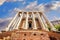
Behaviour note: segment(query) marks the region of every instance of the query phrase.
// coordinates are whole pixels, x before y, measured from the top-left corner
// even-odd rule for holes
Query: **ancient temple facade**
[[[41,12],[29,12],[21,11],[17,13],[8,26],[5,31],[5,32],[0,33],[0,36],[1,40],[3,39],[4,40],[50,40],[50,37],[46,31],[52,31],[56,31],[54,27],[51,23],[47,18],[45,14]],[[50,27],[50,30],[49,29]]]
[[[41,12],[20,12],[18,13],[17,13],[11,22],[6,29],[6,31],[10,31],[16,29],[27,29],[30,30],[28,29],[34,30],[32,29],[38,30],[36,29],[40,30],[44,30],[49,31],[48,27],[52,28],[51,29],[51,30],[55,30],[54,26],[53,26],[47,18],[45,14]]]

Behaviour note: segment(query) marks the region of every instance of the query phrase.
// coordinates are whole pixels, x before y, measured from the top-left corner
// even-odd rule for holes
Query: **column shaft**
[[[34,25],[33,29],[37,29],[36,25],[35,16],[33,12],[32,11],[33,19],[33,25]]]
[[[19,23],[20,19],[19,21],[20,17],[17,17],[15,25],[13,29],[15,29],[16,28],[18,23]]]
[[[41,14],[41,18],[42,20],[46,31],[50,31],[48,29],[48,27],[42,15]]]
[[[45,27],[43,23],[39,13],[37,11],[37,14],[39,21],[40,24],[42,29],[43,29],[44,31]]]
[[[23,11],[21,16],[22,17],[20,17],[17,25],[15,29],[18,29],[22,20],[23,16]]]
[[[11,22],[6,29],[6,31],[8,31],[14,21],[18,15],[18,13],[17,13],[14,18],[13,18]]]
[[[28,18],[29,16],[27,11],[26,16],[27,14],[26,19],[26,24],[24,28],[24,29],[28,29]]]

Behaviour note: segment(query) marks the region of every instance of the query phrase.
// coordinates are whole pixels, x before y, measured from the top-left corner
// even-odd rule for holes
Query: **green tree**
[[[55,27],[59,32],[60,30],[60,25],[58,24],[59,25],[55,25]]]

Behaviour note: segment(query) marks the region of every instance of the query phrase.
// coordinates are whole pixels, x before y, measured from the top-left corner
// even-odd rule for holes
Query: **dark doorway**
[[[32,22],[28,22],[29,26],[29,29],[32,29]]]

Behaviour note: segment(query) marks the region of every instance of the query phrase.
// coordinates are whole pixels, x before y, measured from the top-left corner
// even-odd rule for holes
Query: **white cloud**
[[[51,10],[55,10],[60,7],[60,1],[53,1],[53,2],[46,4],[45,7],[47,6],[47,9]]]
[[[2,19],[0,17],[0,31],[6,28],[10,22],[12,18],[12,17],[8,18]]]
[[[26,4],[25,0],[6,0],[6,2],[17,2],[17,1],[23,4],[23,5]]]
[[[54,1],[50,3],[43,4],[39,4],[38,6],[37,1],[38,0],[33,1],[35,2],[31,2],[24,8],[21,10],[28,11],[40,11],[47,12],[45,11],[49,12],[51,10],[55,10],[60,7],[60,1]],[[16,10],[20,10],[22,9],[18,9]]]
[[[3,19],[0,18],[0,23],[5,22],[3,21],[11,20],[13,18],[11,17]]]
[[[23,11],[18,8],[14,8],[15,13],[16,12],[21,11]]]
[[[0,5],[2,5],[5,1],[8,2],[13,1],[11,2],[16,2],[17,1],[23,2],[23,5],[24,4],[26,3],[22,1],[24,1],[25,0],[0,0]]]
[[[28,9],[33,10],[37,5],[37,1],[33,1],[35,2],[32,2],[28,5],[27,5],[25,9]]]
[[[44,8],[45,5],[43,4],[41,4],[38,5],[37,3],[37,0],[33,1],[35,2],[30,2],[30,4],[28,4],[25,8],[25,10],[30,11],[44,11],[45,6]]]
[[[44,5],[45,6],[44,4],[40,4],[35,7],[38,11],[43,11],[44,13],[44,7],[45,9]]]
[[[3,22],[3,21],[0,17],[0,23]]]
[[[0,0],[0,5],[1,5],[7,0]]]
[[[18,8],[13,8],[15,9],[8,10],[9,15],[7,16],[11,17],[14,17],[15,15],[19,10]]]
[[[56,10],[59,6],[60,8],[60,1],[57,1],[51,5],[53,5],[51,8],[51,9]]]
[[[7,2],[11,1],[15,2],[16,1],[25,1],[23,0],[6,0]]]

